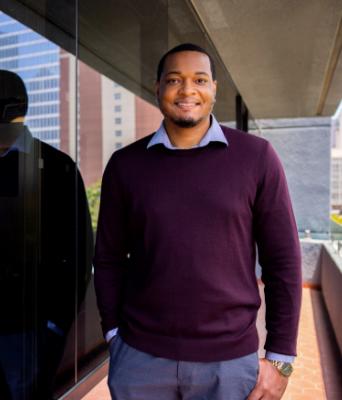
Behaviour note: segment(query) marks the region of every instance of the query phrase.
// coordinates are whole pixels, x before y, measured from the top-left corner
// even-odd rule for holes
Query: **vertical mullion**
[[[76,111],[75,114],[75,134],[75,150],[76,148],[75,155],[75,220],[75,240],[75,284],[75,334],[74,338],[75,354],[74,353],[75,361],[75,365],[74,369],[75,375],[75,384],[78,380],[78,348],[77,344],[78,340],[78,169],[79,165],[78,152],[78,134],[79,136],[78,127],[78,103],[79,99],[78,92],[78,0],[75,0],[75,55],[76,59],[75,78],[75,97],[76,95],[75,104]]]

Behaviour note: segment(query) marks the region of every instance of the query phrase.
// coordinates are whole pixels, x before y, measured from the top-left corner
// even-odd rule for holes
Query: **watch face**
[[[281,368],[281,373],[285,376],[290,376],[293,370],[293,368],[291,364],[289,363],[285,363],[281,366],[280,370]]]

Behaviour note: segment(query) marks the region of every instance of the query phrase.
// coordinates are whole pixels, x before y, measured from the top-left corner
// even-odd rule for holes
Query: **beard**
[[[203,117],[200,117],[200,118],[196,120],[193,118],[192,117],[188,118],[182,118],[176,119],[171,117],[170,120],[176,125],[181,128],[192,128],[198,125],[203,119]]]
[[[167,112],[165,112],[166,110],[159,104],[160,109],[165,118],[166,117],[173,123],[177,126],[181,128],[186,128],[186,129],[195,127],[207,117],[207,115],[203,115],[197,119],[195,119],[192,117],[184,117],[176,118],[172,116]],[[210,115],[214,107],[215,102],[213,100],[210,106],[209,115]]]

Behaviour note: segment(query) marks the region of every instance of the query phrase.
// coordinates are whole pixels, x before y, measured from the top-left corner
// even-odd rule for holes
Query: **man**
[[[219,125],[212,114],[217,85],[213,60],[202,48],[185,43],[168,52],[160,61],[156,86],[156,97],[164,120],[157,132],[114,153],[104,173],[95,257],[95,284],[103,331],[110,344],[109,388],[113,399],[214,400],[276,400],[281,398],[286,388],[294,359],[301,299],[301,260],[298,236],[285,177],[281,164],[270,144],[263,139]],[[266,359],[257,360],[258,340],[256,321],[260,300],[255,272],[256,244],[258,248],[266,299],[266,325],[268,333],[266,343]]]

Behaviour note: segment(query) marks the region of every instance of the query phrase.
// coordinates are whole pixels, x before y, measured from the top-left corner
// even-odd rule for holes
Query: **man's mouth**
[[[195,102],[187,103],[181,102],[179,102],[175,103],[177,107],[178,107],[182,109],[192,109],[196,107],[196,106],[200,104]]]

